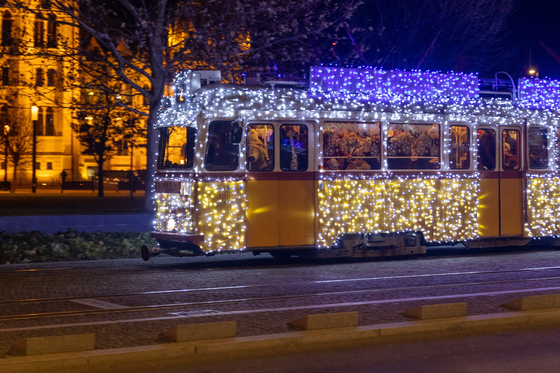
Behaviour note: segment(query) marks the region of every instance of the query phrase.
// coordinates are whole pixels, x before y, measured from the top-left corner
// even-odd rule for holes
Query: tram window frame
[[[275,133],[274,126],[270,123],[251,123],[247,125],[246,147],[247,151],[246,166],[247,171],[252,172],[270,172],[274,170],[275,160]],[[253,167],[264,160],[266,162],[266,166],[258,169],[252,169]],[[254,146],[253,143],[253,133],[256,133],[259,138],[255,140],[256,144]],[[258,149],[259,146],[258,141],[264,146],[264,149]],[[260,151],[258,152],[254,152],[253,146]],[[264,137],[262,131],[265,130]],[[251,161],[251,157],[256,158]],[[264,139],[264,144],[261,143]]]
[[[387,165],[389,170],[440,170],[442,165],[441,138],[442,125],[438,123],[416,123],[389,123],[387,130],[386,143],[386,155]],[[427,127],[427,131],[424,129],[414,129],[420,126]],[[436,149],[437,155],[431,155]]]
[[[477,169],[480,171],[496,171],[496,130],[491,128],[477,128]],[[492,137],[488,140],[484,139],[484,144],[481,140],[481,133],[484,131],[492,132]],[[487,168],[482,159],[484,154],[485,159],[487,157],[489,161],[493,161],[493,165],[492,168]],[[493,147],[492,155],[487,152],[483,152],[481,148],[485,144],[489,145],[486,151]]]
[[[322,145],[322,149],[323,169],[333,171],[360,171],[381,170],[381,147],[382,143],[381,134],[381,122],[327,121],[323,122]],[[353,134],[354,144],[349,144],[347,137]]]
[[[543,127],[531,127],[528,131],[528,137],[527,141],[528,145],[528,151],[527,162],[529,169],[542,170],[547,169],[549,161],[548,146],[548,133],[547,128]],[[544,144],[542,143],[537,143],[533,142],[534,139],[538,139],[539,137],[544,140]],[[534,135],[533,136],[532,132],[540,131],[540,134]]]
[[[300,172],[307,171],[309,167],[309,129],[308,125],[300,123],[285,123],[280,125],[279,130],[279,149],[280,155],[279,159],[280,163],[280,170],[287,172]],[[301,144],[302,151],[298,155],[296,152],[297,144],[290,144],[291,151],[285,151],[285,149],[288,144],[284,144],[284,150],[283,148],[283,143],[287,140],[291,143],[289,140],[288,135],[296,131],[291,131],[287,128],[296,126],[303,127],[306,133],[297,132],[298,139],[296,141]],[[296,155],[297,169],[293,169],[294,163],[294,155]],[[305,138],[301,137],[305,135]]]
[[[173,169],[190,170],[194,168],[195,151],[196,141],[198,130],[194,127],[166,127],[161,130],[159,149],[159,154],[157,164],[158,169]],[[186,140],[182,145],[176,146],[178,145],[169,146],[170,136],[172,130],[173,132],[175,128],[182,129],[186,129]],[[184,164],[173,162],[169,160],[169,149],[180,148],[180,157],[187,160]]]
[[[204,166],[207,171],[236,171],[239,166],[239,144],[237,144],[230,142],[233,121],[221,120],[209,122],[204,161]]]
[[[470,169],[470,139],[471,141],[470,133],[470,127],[463,125],[451,125],[449,133],[450,142],[449,163],[449,168],[455,170],[459,170]],[[463,134],[459,135],[460,137],[453,133],[453,128],[462,128],[466,129],[465,143],[455,144],[463,138]],[[457,165],[457,160],[461,160],[460,165]],[[459,149],[465,152],[463,153],[459,153]],[[452,163],[452,157],[455,156],[455,159]]]
[[[519,171],[521,168],[521,133],[519,129],[502,129],[502,145],[501,150],[502,158],[502,171]],[[506,141],[507,136],[512,132],[517,132],[517,139],[512,138],[515,142],[515,148],[513,148],[511,141]]]

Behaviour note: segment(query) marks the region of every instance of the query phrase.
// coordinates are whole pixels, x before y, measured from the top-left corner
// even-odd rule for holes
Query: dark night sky
[[[543,78],[547,76],[556,79],[560,79],[560,0],[519,0],[519,8],[515,18],[513,26],[514,30],[512,44],[512,48],[517,48],[523,58],[523,63],[526,67],[531,60],[533,65],[539,72],[539,77]],[[541,42],[558,55],[558,59],[555,59],[544,47]]]

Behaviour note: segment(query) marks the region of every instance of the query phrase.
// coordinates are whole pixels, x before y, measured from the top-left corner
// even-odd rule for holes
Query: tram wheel
[[[274,258],[278,260],[288,260],[292,255],[293,254],[287,251],[272,251],[270,252],[269,252],[273,257]]]

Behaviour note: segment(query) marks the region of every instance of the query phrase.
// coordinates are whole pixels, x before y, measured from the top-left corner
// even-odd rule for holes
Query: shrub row
[[[35,262],[64,261],[125,258],[140,257],[140,249],[142,245],[156,246],[156,241],[147,233],[117,232],[78,232],[71,230],[54,234],[47,234],[35,231],[31,232],[10,233],[0,232],[0,264]]]

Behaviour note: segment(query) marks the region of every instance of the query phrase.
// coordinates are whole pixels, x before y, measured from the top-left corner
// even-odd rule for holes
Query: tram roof
[[[353,70],[318,67],[312,71],[308,90],[244,85],[236,84],[216,84],[203,87],[189,95],[185,94],[182,102],[171,97],[164,97],[155,128],[174,126],[196,126],[196,119],[201,115],[208,117],[243,117],[262,120],[289,119],[325,119],[369,121],[436,121],[473,122],[493,124],[519,124],[519,118],[527,118],[529,124],[550,125],[560,125],[560,81],[529,79],[519,81],[519,98],[515,103],[509,100],[481,98],[478,89],[478,76],[471,74],[420,72],[390,72],[369,69],[364,76]],[[189,85],[189,72],[184,72],[174,81],[174,85]]]

